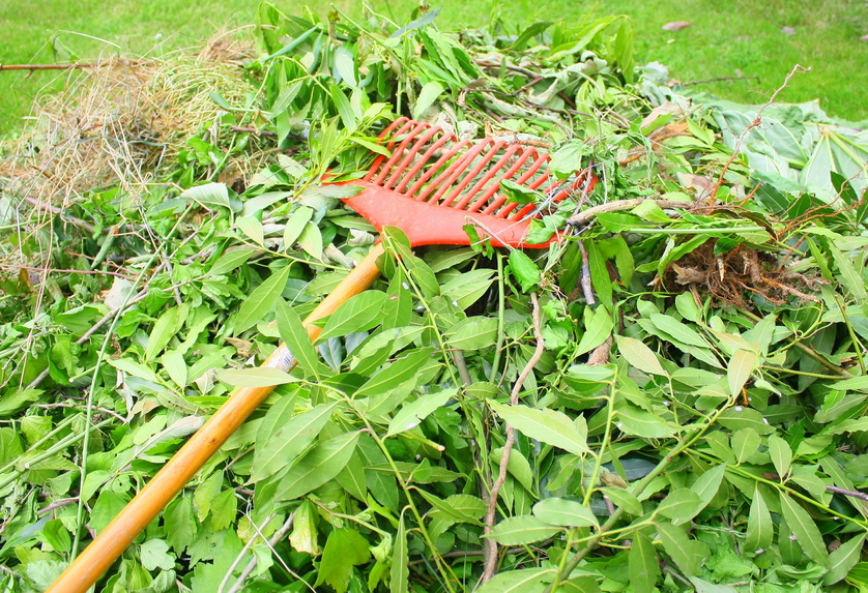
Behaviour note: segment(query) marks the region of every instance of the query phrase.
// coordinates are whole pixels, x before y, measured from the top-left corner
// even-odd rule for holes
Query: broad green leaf
[[[312,218],[315,211],[311,208],[306,206],[300,206],[293,211],[284,228],[283,241],[283,247],[284,251],[289,250],[294,245],[308,225]]]
[[[828,239],[828,245],[841,277],[841,282],[850,294],[863,302],[868,298],[868,292],[865,281],[850,259],[837,247],[833,239]]]
[[[622,509],[627,513],[631,515],[638,516],[643,514],[642,506],[638,499],[633,494],[626,490],[614,487],[608,487],[600,489],[617,507]]]
[[[599,527],[598,520],[588,507],[577,502],[559,498],[549,498],[537,503],[533,508],[533,515],[549,524],[568,527]]]
[[[333,314],[329,317],[322,331],[316,340],[322,342],[332,337],[341,336],[370,329],[374,327],[380,323],[380,313],[388,296],[384,292],[369,290],[353,297],[348,300]]]
[[[757,362],[758,358],[757,354],[751,351],[737,350],[733,355],[727,367],[727,377],[730,394],[733,398],[741,393],[742,389],[749,378]]]
[[[504,519],[496,525],[488,537],[495,540],[499,544],[508,546],[529,544],[549,538],[562,530],[534,517],[525,515],[521,515]]]
[[[272,404],[261,421],[257,430],[255,438],[255,442],[261,447],[279,430],[288,422],[292,419],[297,401],[296,395],[298,388],[294,386],[293,392],[280,398]]]
[[[386,436],[392,436],[408,430],[411,430],[417,426],[429,415],[446,404],[451,399],[456,397],[457,389],[451,388],[441,392],[423,395],[411,402],[403,406],[394,416],[389,425],[389,428]]]
[[[336,84],[332,84],[330,90],[332,102],[338,112],[344,128],[348,130],[355,130],[357,122],[351,105],[348,99],[342,90]]]
[[[264,230],[262,224],[259,219],[253,216],[239,217],[235,222],[236,227],[246,236],[257,245],[264,246]]]
[[[172,501],[167,507],[164,515],[166,523],[172,526],[166,533],[167,540],[176,555],[180,557],[186,548],[192,544],[196,536],[197,528],[193,513],[192,501],[189,496],[182,496]]]
[[[367,490],[366,479],[363,464],[358,452],[354,452],[347,464],[336,477],[336,480],[346,492],[362,502],[366,502]]]
[[[213,497],[210,504],[211,516],[211,527],[215,532],[224,530],[231,525],[237,514],[237,500],[234,489],[228,489],[220,492],[217,496]]]
[[[698,560],[694,552],[694,548],[690,540],[687,535],[681,528],[671,524],[660,523],[656,525],[664,549],[686,576],[694,576],[698,569]]]
[[[126,358],[117,359],[107,358],[106,362],[115,368],[128,374],[158,384],[160,383],[160,379],[152,369],[145,365]],[[0,402],[0,415],[4,412],[3,408],[4,404],[9,406],[10,394],[6,394],[3,402]],[[24,390],[34,395],[28,401],[34,400],[41,392],[33,390]]]
[[[442,84],[436,81],[431,81],[424,85],[419,93],[418,97],[412,109],[412,118],[418,120],[439,97],[444,92],[445,88]]]
[[[161,353],[170,340],[174,337],[186,318],[187,307],[174,307],[164,312],[154,325],[148,338],[148,342],[145,352],[145,361],[150,361],[157,355]]]
[[[370,546],[367,540],[355,530],[347,528],[339,528],[331,531],[324,548],[318,576],[315,587],[327,582],[337,593],[346,593],[349,584],[352,567],[367,563],[370,558]]]
[[[649,538],[641,533],[636,533],[628,555],[629,572],[630,582],[635,593],[653,593],[659,575],[660,567],[653,544]]]
[[[862,533],[851,538],[830,554],[830,560],[829,571],[824,577],[823,581],[826,586],[832,585],[844,579],[860,559],[866,534]]]
[[[770,513],[766,504],[758,487],[756,487],[749,513],[746,536],[744,545],[746,551],[753,552],[766,549],[772,542],[774,535],[774,527]]]
[[[323,257],[323,241],[321,232],[318,226],[312,222],[308,222],[305,226],[297,240],[304,251],[316,259],[322,261]]]
[[[829,555],[826,549],[821,533],[807,511],[783,491],[779,492],[783,516],[801,548],[807,556],[819,564],[826,567],[830,565]]]
[[[537,265],[522,251],[516,249],[511,251],[509,257],[509,268],[516,279],[519,283],[522,291],[527,292],[531,291],[541,280],[541,273]]]
[[[275,386],[295,382],[296,378],[281,370],[272,368],[250,368],[246,369],[218,369],[216,373],[219,380],[231,385],[239,387],[264,387]]]
[[[706,505],[696,493],[689,489],[685,488],[680,488],[671,491],[658,505],[656,512],[661,514],[668,518],[672,519],[676,525],[682,524],[692,519]]]
[[[460,321],[444,332],[448,346],[455,349],[469,351],[482,349],[491,346],[495,343],[498,324],[497,318],[475,316]]]
[[[508,406],[489,399],[489,404],[496,413],[506,422],[521,432],[526,436],[578,455],[589,452],[586,440],[586,434],[581,433],[573,422],[567,415],[551,409],[541,410],[532,409],[526,406]]]
[[[217,182],[192,187],[181,193],[180,198],[188,198],[207,208],[220,207],[224,207],[230,210],[230,204],[227,186],[223,183],[215,183]]]
[[[528,187],[506,179],[501,179],[500,184],[501,194],[508,199],[506,201],[521,204],[531,204],[545,200],[545,195],[541,192],[533,190]]]
[[[264,282],[257,287],[243,303],[235,319],[234,329],[236,335],[250,328],[258,322],[270,311],[285,287],[290,273],[290,266],[286,266],[278,271],[273,272]]]
[[[558,588],[559,593],[601,593],[601,589],[594,576],[580,576],[561,583]]]
[[[424,348],[410,352],[385,366],[375,374],[363,385],[357,390],[354,396],[356,398],[384,393],[413,378],[417,373],[430,359],[434,348]]]
[[[452,522],[467,523],[477,525],[481,524],[479,520],[487,511],[486,503],[479,498],[471,495],[460,494],[451,496],[444,500],[437,497],[423,490],[419,490],[424,499],[436,509],[434,512],[442,514],[446,519]]]
[[[352,52],[344,45],[340,45],[335,49],[334,56],[334,62],[335,68],[343,81],[350,87],[356,87],[355,64],[355,59]]]
[[[172,570],[175,566],[175,559],[172,555],[168,553],[169,545],[165,540],[159,539],[150,539],[141,544],[140,551],[140,556],[142,564],[146,570],[153,571],[159,568],[163,570]]]
[[[696,493],[701,501],[704,503],[702,508],[708,505],[716,496],[725,473],[726,467],[725,463],[716,466],[708,470],[697,478],[696,482],[691,487],[692,491]]]
[[[281,338],[301,367],[315,376],[317,380],[321,380],[323,374],[328,372],[325,366],[320,362],[315,349],[309,335],[297,313],[280,298],[276,304],[276,318]]]
[[[617,335],[616,339],[618,350],[622,357],[632,366],[646,373],[655,375],[668,376],[668,374],[663,368],[654,352],[642,342],[636,339]]]
[[[176,350],[170,350],[161,356],[160,361],[174,383],[179,387],[183,389],[187,384],[187,367],[182,354]]]
[[[863,391],[868,391],[868,375],[860,376],[836,382],[831,385],[832,389]]]
[[[396,593],[407,593],[409,584],[409,569],[408,565],[409,559],[407,537],[403,513],[400,518],[393,544],[392,562],[390,572],[390,586],[389,590]]]
[[[760,437],[754,429],[750,428],[742,428],[733,434],[731,443],[733,453],[735,454],[738,464],[744,463],[749,457],[757,452],[761,443]]]
[[[594,309],[586,308],[584,316],[585,331],[576,350],[575,355],[580,355],[588,352],[599,346],[608,339],[612,332],[613,326],[612,314],[604,306],[598,306]]]
[[[556,568],[523,568],[518,570],[500,572],[476,591],[476,593],[542,593],[546,586],[554,577],[557,572]],[[559,589],[566,590],[562,585]]]
[[[652,323],[660,330],[671,337],[684,344],[707,348],[708,344],[700,334],[685,324],[663,314],[652,314],[649,318]]]
[[[779,476],[784,477],[788,474],[793,455],[788,443],[779,437],[772,435],[768,437],[768,447],[770,456]]]
[[[274,494],[274,500],[294,500],[312,491],[335,478],[348,463],[355,450],[360,432],[351,432],[342,434],[319,444],[296,464],[288,472],[281,480]]]
[[[730,430],[739,430],[745,428],[749,428],[761,435],[772,434],[776,430],[768,422],[761,413],[754,409],[741,406],[734,406],[722,412],[718,418],[719,423]]]
[[[664,438],[673,436],[674,432],[673,428],[660,417],[652,413],[628,404],[624,404],[617,409],[617,421],[616,425],[618,429],[627,434],[648,438]]]
[[[257,443],[254,456],[254,464],[251,479],[257,481],[272,475],[294,461],[314,440],[330,418],[338,403],[332,403],[325,405],[319,406],[307,412],[295,416],[280,428],[265,443]]]

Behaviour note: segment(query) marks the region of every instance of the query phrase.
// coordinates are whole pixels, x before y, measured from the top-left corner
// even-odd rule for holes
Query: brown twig
[[[811,68],[805,68],[797,63],[786,77],[782,85],[776,90],[765,104],[760,107],[753,121],[742,131],[737,140],[731,156],[725,164],[711,193],[708,199],[709,205],[713,206],[718,192],[723,183],[724,177],[729,168],[736,158],[747,135],[752,129],[761,125],[762,121],[761,116],[765,109],[773,103],[777,97],[788,85],[793,76],[798,72],[809,72]]]
[[[94,233],[95,228],[91,223],[71,216],[65,215],[62,209],[55,207],[37,200],[31,197],[25,197],[24,200],[36,207],[61,216],[62,219],[70,223],[91,233]]]
[[[98,270],[83,270],[61,269],[37,267],[12,264],[7,264],[5,267],[43,272],[59,272],[71,274],[98,275],[108,275],[125,279],[131,281],[134,279],[124,274],[115,272]]]
[[[258,557],[254,554],[250,560],[245,566],[238,578],[233,585],[228,591],[228,593],[239,593],[243,588],[245,582],[256,567],[258,563]],[[295,513],[291,513],[280,529],[273,534],[267,541],[268,546],[273,549],[277,544],[281,542],[293,526]],[[221,583],[221,592],[225,584]],[[232,571],[227,572],[230,576]],[[255,537],[250,540],[255,541]]]
[[[588,255],[583,243],[581,240],[577,241],[580,251],[582,260],[581,287],[588,305],[594,305],[595,301],[592,283],[589,266]]]
[[[515,441],[515,431],[512,425],[506,424],[506,438],[499,466],[499,473],[491,488],[485,520],[484,533],[488,536],[492,531],[496,518],[497,500],[500,489],[506,481],[510,453]],[[537,294],[533,291],[530,295],[533,307],[532,317],[534,334],[537,343],[533,354],[521,372],[512,390],[510,397],[510,406],[517,406],[519,402],[519,395],[527,378],[540,359],[544,351],[544,342],[541,330],[540,309]],[[484,543],[483,549],[484,563],[484,571],[479,584],[487,583],[495,574],[497,563],[497,543],[489,537]]]
[[[54,64],[10,64],[6,65],[0,64],[0,71],[28,71],[30,72],[42,70],[60,70],[83,69],[105,65],[104,63],[95,62],[93,63]]]
[[[761,85],[761,81],[759,76],[753,75],[755,76],[739,76],[721,77],[717,77],[701,80],[678,83],[676,86],[684,87],[720,81],[741,81],[755,79]]]
[[[692,207],[692,203],[683,201],[665,200],[649,200],[646,198],[635,198],[632,199],[609,202],[587,209],[573,216],[567,220],[567,224],[573,226],[580,226],[588,223],[599,214],[607,213],[631,209],[640,205],[646,201],[650,201],[663,209],[686,209]]]

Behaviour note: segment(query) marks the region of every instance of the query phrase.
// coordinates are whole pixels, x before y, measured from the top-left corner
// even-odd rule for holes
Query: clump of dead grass
[[[19,137],[7,143],[0,152],[0,192],[18,203],[24,201],[48,210],[68,207],[85,193],[102,187],[117,186],[131,197],[143,190],[164,166],[173,164],[174,158],[186,139],[216,121],[221,110],[210,95],[215,91],[231,104],[242,104],[251,87],[243,76],[242,61],[254,55],[249,45],[220,36],[196,54],[177,53],[167,57],[131,60],[116,58],[101,61],[98,66],[80,71],[65,92],[44,98],[34,109],[35,115]]]

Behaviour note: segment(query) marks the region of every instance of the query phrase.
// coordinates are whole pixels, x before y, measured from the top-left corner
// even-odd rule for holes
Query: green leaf
[[[307,412],[295,416],[278,429],[265,443],[257,443],[254,455],[254,464],[251,479],[257,481],[272,475],[294,461],[314,440],[330,418],[338,403],[332,403],[325,405],[319,406]]]
[[[448,346],[455,349],[467,351],[479,350],[494,345],[498,324],[497,318],[478,316],[463,319],[444,332]]]
[[[223,183],[215,183],[217,182],[192,187],[181,193],[180,198],[188,198],[207,208],[212,207],[220,207],[231,208],[227,186]]]
[[[259,219],[253,216],[239,217],[235,222],[236,227],[247,237],[256,244],[264,248],[264,230],[262,224]]]
[[[704,503],[702,508],[708,505],[716,496],[725,474],[726,463],[715,466],[699,476],[691,488],[698,496],[700,500]]]
[[[385,304],[387,296],[384,292],[369,290],[353,297],[348,300],[333,314],[329,317],[317,341],[321,342],[333,337],[345,335],[371,329],[380,323],[380,314]]]
[[[560,532],[560,528],[554,527],[538,518],[525,515],[521,515],[504,519],[494,527],[488,536],[499,544],[508,546],[529,544],[549,538]]]
[[[284,251],[289,250],[297,241],[312,219],[314,212],[312,208],[305,206],[299,206],[293,211],[284,228],[283,241],[283,247]]]
[[[154,325],[148,339],[148,343],[145,352],[145,361],[151,361],[157,354],[161,353],[172,337],[174,337],[186,318],[186,312],[187,308],[173,307],[163,313]]]
[[[831,385],[832,389],[863,391],[868,391],[868,375],[860,376],[836,382]]]
[[[601,490],[616,506],[622,509],[627,513],[631,515],[638,516],[643,514],[642,505],[636,497],[628,491],[620,488],[612,487],[601,488]]]
[[[779,437],[771,434],[768,439],[769,454],[776,469],[779,476],[783,477],[788,474],[793,455],[788,443]]]
[[[677,341],[684,344],[707,348],[707,343],[700,334],[685,324],[663,314],[651,314],[649,319],[657,328]]]
[[[411,430],[417,426],[429,415],[446,404],[451,399],[456,397],[457,393],[457,389],[451,388],[438,393],[427,394],[421,396],[412,402],[404,405],[394,416],[390,423],[386,436],[392,436],[408,430]]]
[[[823,581],[826,586],[832,585],[844,579],[860,559],[862,550],[866,535],[865,533],[854,536],[830,554],[829,572],[824,577]]]
[[[413,378],[419,370],[430,360],[434,350],[429,347],[407,352],[406,355],[385,366],[375,374],[355,392],[354,397],[356,398],[384,393]]]
[[[290,265],[275,272],[254,290],[244,302],[235,318],[234,330],[237,335],[253,326],[259,321],[270,311],[285,287],[290,273]]]
[[[172,380],[178,387],[183,388],[187,385],[187,367],[182,354],[176,350],[171,350],[161,356],[160,361]]]
[[[339,115],[344,128],[351,131],[355,130],[356,126],[356,118],[351,106],[349,100],[339,86],[332,84],[330,88],[330,93],[332,101]]]
[[[628,404],[623,404],[616,410],[617,418],[617,426],[623,433],[648,438],[664,438],[673,436],[674,432],[673,428],[663,420],[660,416]]]
[[[673,489],[659,504],[655,512],[673,520],[674,524],[679,525],[691,520],[706,505],[696,493],[689,489],[684,488]]]
[[[332,587],[336,593],[346,593],[350,581],[349,577],[353,566],[364,564],[370,560],[370,546],[367,540],[355,530],[344,528],[333,529],[329,535],[324,549],[318,577],[315,586],[326,583]]]
[[[334,63],[336,71],[347,85],[354,88],[356,87],[355,64],[355,59],[353,53],[344,45],[340,45],[335,49],[334,56]]]
[[[390,591],[397,593],[407,593],[409,585],[409,569],[408,565],[409,559],[407,537],[403,513],[400,518],[396,534],[394,538],[392,560],[390,572]]]
[[[537,503],[533,508],[533,515],[549,524],[568,527],[599,527],[598,520],[588,507],[577,502],[559,498],[549,498]]]
[[[538,410],[523,406],[507,406],[492,400],[488,400],[490,406],[503,420],[521,432],[526,436],[578,455],[589,452],[586,440],[586,435],[581,432],[567,415],[551,409]]]
[[[500,185],[501,193],[507,198],[507,202],[511,202],[519,204],[532,204],[537,202],[541,202],[545,200],[545,195],[540,192],[506,179],[500,179]]]
[[[553,579],[557,571],[553,568],[523,568],[518,570],[500,572],[478,589],[475,593],[542,593],[547,583]],[[558,590],[569,590],[562,584]]]
[[[276,306],[276,318],[281,338],[301,367],[315,376],[320,381],[323,375],[328,373],[328,369],[320,362],[315,349],[309,335],[297,313],[280,298]]]
[[[229,527],[236,518],[237,510],[237,500],[234,489],[228,489],[222,491],[215,497],[211,501],[210,507],[211,513],[211,526],[214,531],[221,531]]]
[[[747,529],[745,541],[745,550],[751,552],[755,552],[766,549],[772,542],[774,535],[774,528],[771,516],[767,506],[758,487],[756,487],[749,513]]]
[[[679,567],[686,576],[694,576],[698,569],[698,561],[692,543],[684,531],[679,527],[669,524],[656,524],[663,547],[666,552]]]
[[[663,368],[654,352],[641,341],[636,339],[622,336],[616,336],[616,340],[619,352],[624,359],[632,366],[646,373],[655,375],[668,376],[668,374]]]
[[[576,356],[589,352],[602,344],[608,339],[612,332],[613,326],[612,314],[604,306],[598,306],[594,309],[588,308],[585,309],[584,317],[585,331],[579,343],[575,353]]]
[[[140,556],[142,564],[146,570],[153,571],[159,568],[163,570],[170,570],[174,568],[175,564],[174,557],[168,553],[169,545],[165,540],[157,539],[150,539],[142,544],[140,550]]]
[[[239,387],[266,387],[287,384],[298,380],[285,372],[278,369],[270,368],[249,368],[247,369],[218,369],[216,373],[219,380],[231,385]]]
[[[541,280],[541,272],[535,263],[522,251],[516,249],[511,251],[509,257],[509,268],[516,279],[519,283],[523,292],[530,292]]]
[[[718,418],[719,423],[730,430],[737,430],[749,428],[761,435],[765,435],[775,432],[774,427],[770,425],[760,412],[751,408],[746,408],[742,406],[735,406],[722,412]]]
[[[830,566],[829,556],[819,530],[807,511],[782,490],[779,492],[783,516],[792,532],[796,537],[799,546],[807,556],[819,564],[826,567]]]
[[[180,556],[185,549],[193,543],[197,531],[196,524],[193,514],[192,502],[189,496],[182,496],[181,498],[177,498],[169,504],[164,514],[166,524],[171,525],[171,529],[167,530],[166,537],[176,556]]]
[[[851,261],[835,244],[834,239],[829,238],[828,242],[829,248],[840,274],[842,283],[850,294],[861,302],[864,302],[868,297],[868,289],[866,289],[866,283]]]
[[[737,350],[733,355],[727,368],[727,378],[731,397],[734,397],[741,393],[742,389],[749,378],[756,365],[758,358],[757,354],[751,351]]]
[[[650,539],[641,533],[636,533],[628,555],[629,573],[630,583],[635,593],[653,593],[659,574],[660,569],[655,550]]]
[[[761,443],[760,437],[754,429],[750,428],[742,428],[734,433],[732,439],[732,450],[736,457],[738,464],[744,463],[749,457],[757,452]]]
[[[308,222],[303,229],[297,241],[304,251],[316,259],[322,261],[323,253],[323,241],[321,232],[318,226],[312,222]]]
[[[416,120],[420,119],[425,113],[434,103],[444,91],[445,87],[439,82],[435,81],[431,81],[424,85],[419,93],[418,97],[412,109],[412,118]]]
[[[274,494],[274,499],[279,501],[294,500],[312,491],[335,478],[348,463],[355,450],[360,433],[356,431],[342,434],[319,444],[296,464],[289,471],[281,480]]]

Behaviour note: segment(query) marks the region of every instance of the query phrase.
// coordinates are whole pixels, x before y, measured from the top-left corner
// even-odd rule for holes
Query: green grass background
[[[868,4],[863,0],[604,0],[589,3],[578,0],[504,0],[500,2],[464,0],[431,0],[432,5],[444,7],[438,19],[441,26],[481,26],[497,13],[516,32],[537,20],[582,22],[613,14],[629,14],[635,22],[637,59],[642,62],[657,60],[669,66],[673,78],[690,81],[741,74],[761,79],[704,84],[700,88],[739,102],[761,103],[777,88],[795,64],[812,67],[811,73],[797,75],[778,100],[792,102],[819,99],[821,106],[831,114],[854,121],[868,117],[868,104],[865,93],[868,83],[868,43],[858,39],[868,33]],[[0,63],[50,63],[73,56],[84,59],[130,52],[157,55],[183,47],[195,48],[217,31],[252,25],[259,0],[0,0],[0,30],[4,31],[0,52]],[[26,72],[0,71],[0,132],[10,133],[20,126],[22,116],[27,116],[36,95],[61,88],[72,72]],[[417,3],[411,0],[374,0],[369,3],[378,12],[403,24]],[[283,11],[299,13],[307,5],[315,14],[326,15],[330,1],[276,2]],[[664,23],[676,20],[692,21],[691,27],[675,33],[660,30]],[[361,2],[338,1],[333,4],[355,16],[361,12]],[[781,31],[785,25],[797,31],[791,37]]]

